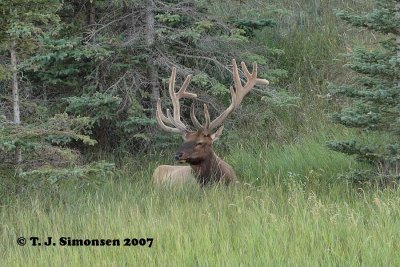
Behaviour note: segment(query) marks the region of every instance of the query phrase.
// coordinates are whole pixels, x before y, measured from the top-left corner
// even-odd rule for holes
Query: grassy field
[[[346,157],[335,154],[312,140],[300,143],[254,155],[251,146],[245,146],[232,152],[227,158],[238,171],[242,185],[230,187],[215,186],[202,190],[195,186],[179,188],[155,188],[150,181],[151,172],[156,162],[147,162],[140,167],[133,164],[120,169],[115,177],[107,177],[104,182],[96,186],[77,185],[72,183],[35,191],[15,198],[0,208],[0,266],[24,266],[28,263],[33,266],[129,266],[142,263],[148,266],[376,266],[400,266],[400,190],[371,188],[358,189],[337,178],[336,171],[351,168],[354,163]],[[102,247],[60,246],[57,240],[61,237],[70,237],[74,239],[121,239],[121,247]],[[46,240],[48,236],[53,237],[56,246],[32,246],[30,241],[24,246],[17,246],[17,237],[27,237],[36,236]],[[123,246],[124,238],[154,238],[152,246]]]

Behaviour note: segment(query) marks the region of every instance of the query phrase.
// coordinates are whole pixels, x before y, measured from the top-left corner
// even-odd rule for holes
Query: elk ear
[[[187,131],[183,132],[182,131],[181,135],[184,141],[188,140],[187,139],[188,133]]]
[[[212,142],[213,142],[219,139],[222,134],[224,128],[223,124],[216,132],[210,135],[210,136],[212,140]]]
[[[183,131],[185,132],[181,132],[181,135],[184,141],[187,141],[191,132],[189,131]]]

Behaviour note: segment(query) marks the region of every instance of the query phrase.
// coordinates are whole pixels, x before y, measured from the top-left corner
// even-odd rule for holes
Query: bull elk
[[[222,134],[224,121],[241,103],[243,99],[256,84],[270,84],[267,80],[257,78],[257,64],[253,63],[253,73],[249,72],[244,62],[241,63],[242,69],[247,80],[244,86],[240,79],[238,68],[235,59],[232,60],[233,70],[234,89],[230,87],[231,99],[230,106],[211,122],[207,104],[204,104],[204,124],[201,124],[196,117],[194,104],[192,104],[190,114],[191,119],[196,130],[193,131],[181,121],[180,106],[179,100],[182,98],[197,98],[197,95],[186,91],[191,79],[191,75],[188,75],[178,92],[175,92],[176,69],[173,67],[171,77],[169,81],[169,93],[173,107],[173,115],[168,108],[165,115],[162,111],[160,98],[157,103],[156,118],[159,125],[163,130],[167,132],[180,134],[183,138],[184,142],[177,151],[174,158],[181,163],[188,163],[190,166],[180,166],[162,165],[157,167],[153,175],[153,181],[158,184],[163,183],[179,183],[195,179],[202,186],[215,182],[220,182],[224,184],[229,184],[238,180],[232,167],[227,163],[217,156],[213,150],[212,145]]]

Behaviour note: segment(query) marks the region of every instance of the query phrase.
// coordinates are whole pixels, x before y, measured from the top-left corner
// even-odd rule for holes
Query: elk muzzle
[[[186,142],[181,145],[175,154],[175,160],[181,163],[190,163],[195,153],[195,151],[196,141],[188,141],[190,142]]]
[[[176,151],[175,157],[176,162],[177,161],[181,161],[183,156],[183,153],[178,151],[177,153]]]

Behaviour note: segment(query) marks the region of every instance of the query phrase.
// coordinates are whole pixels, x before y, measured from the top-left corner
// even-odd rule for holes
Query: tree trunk
[[[400,35],[399,33],[396,37],[397,52],[397,57],[400,58]]]
[[[396,43],[397,59],[400,60],[400,31],[398,28],[396,36]],[[395,163],[394,169],[396,176],[397,174],[398,180],[400,177],[400,159],[397,159]],[[396,10],[396,14],[395,15],[397,20],[399,20],[400,18],[400,3],[399,3],[395,5]],[[397,82],[397,83],[400,88],[400,78]]]
[[[397,57],[399,61],[400,59],[400,32],[398,32],[396,36],[396,41]],[[400,159],[397,159],[395,169],[395,171],[398,177],[400,178]],[[397,5],[398,11],[397,9],[398,13],[397,15],[400,17],[400,4]],[[400,88],[400,78],[397,83]]]
[[[21,123],[20,118],[19,97],[18,79],[17,74],[17,67],[16,46],[16,42],[17,41],[13,40],[10,49],[11,62],[12,72],[12,88],[13,110],[13,121],[15,125],[20,125]],[[15,163],[18,164],[22,161],[22,156],[21,149],[17,146],[15,157]]]
[[[400,31],[396,36],[396,42],[397,48],[396,46],[397,52],[397,57],[399,61],[400,59]],[[397,159],[395,168],[395,172],[400,179],[400,159]],[[400,18],[400,3],[398,6],[398,14]],[[400,88],[400,78],[397,83]]]
[[[400,31],[398,28],[396,36],[396,46],[397,54],[397,58],[400,59]],[[399,21],[400,17],[400,3],[398,3],[398,5],[397,3],[395,7],[396,9],[396,15],[395,15]],[[398,84],[400,87],[400,81],[399,79]]]
[[[155,22],[154,15],[155,5],[154,0],[147,0],[146,3],[146,44],[149,49],[150,53],[147,61],[148,69],[148,74],[150,82],[151,96],[151,102],[153,107],[153,111],[155,111],[156,104],[160,96],[158,78],[158,74],[157,70],[154,66],[153,61],[153,48],[155,40]]]
[[[90,0],[89,3],[89,12],[88,21],[90,26],[94,25],[95,23],[95,0]]]

